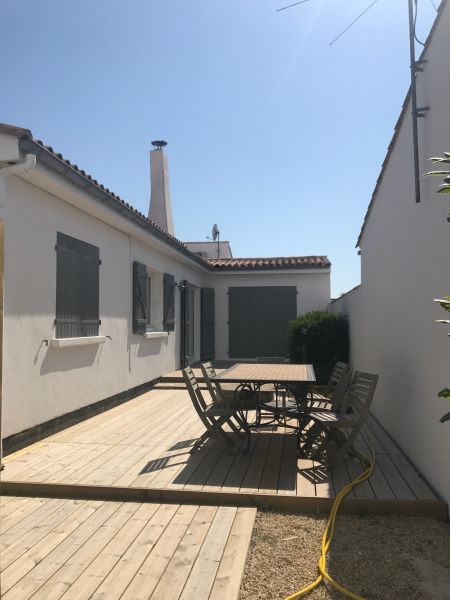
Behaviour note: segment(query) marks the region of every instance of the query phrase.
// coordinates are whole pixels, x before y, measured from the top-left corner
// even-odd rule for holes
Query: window
[[[133,333],[138,334],[143,334],[150,328],[151,308],[151,279],[148,273],[146,265],[135,261],[133,264]]]
[[[174,331],[175,320],[174,313],[174,291],[176,286],[173,275],[164,274],[136,261],[133,264],[133,333],[143,335],[150,332]]]
[[[99,248],[57,231],[57,243],[55,248],[57,253],[56,284],[56,338],[65,338],[98,336],[100,323],[99,316]]]
[[[174,331],[175,325],[175,290],[176,284],[173,275],[165,273],[163,278],[164,292],[163,301],[164,305],[163,326],[164,330],[168,332],[170,331]]]

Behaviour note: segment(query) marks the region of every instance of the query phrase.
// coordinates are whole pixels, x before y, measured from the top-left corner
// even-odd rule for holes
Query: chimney
[[[158,225],[170,234],[174,235],[173,219],[169,185],[168,160],[163,150],[164,146],[168,143],[162,140],[151,142],[154,147],[150,152],[150,170],[151,192],[149,211],[148,218]]]

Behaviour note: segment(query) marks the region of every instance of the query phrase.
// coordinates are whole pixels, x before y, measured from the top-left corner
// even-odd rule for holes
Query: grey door
[[[288,350],[288,322],[296,317],[297,309],[296,286],[261,286],[257,287],[229,287],[229,358],[252,358],[268,356],[287,356]]]
[[[182,368],[187,366],[193,363],[195,358],[194,353],[194,288],[185,280],[182,287],[181,296],[181,362]]]

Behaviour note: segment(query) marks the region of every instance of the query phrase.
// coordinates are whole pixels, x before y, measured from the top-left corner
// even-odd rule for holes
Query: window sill
[[[105,336],[88,336],[86,337],[64,338],[52,338],[50,341],[50,346],[57,348],[88,345],[99,344],[105,343],[108,338]]]
[[[141,336],[145,338],[146,339],[165,338],[169,337],[168,336],[168,332],[164,331],[148,331]]]

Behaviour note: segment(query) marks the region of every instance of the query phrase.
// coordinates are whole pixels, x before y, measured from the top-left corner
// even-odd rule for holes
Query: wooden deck
[[[153,389],[142,396],[58,433],[7,457],[2,475],[4,494],[110,500],[258,506],[304,511],[328,511],[336,492],[363,470],[360,461],[353,457],[330,472],[321,463],[296,458],[296,436],[280,427],[275,431],[261,431],[253,434],[250,454],[227,450],[212,441],[195,454],[189,454],[189,449],[203,430],[185,389]],[[446,518],[448,506],[437,497],[394,442],[371,415],[368,422],[376,451],[377,467],[370,481],[356,488],[343,505],[343,510],[350,512],[413,514]],[[367,440],[360,438],[359,447],[367,452]]]
[[[3,600],[51,600],[62,599],[152,600],[212,600],[237,598],[256,512],[254,508],[98,501],[3,497],[0,499],[1,523],[0,568],[1,596]]]

